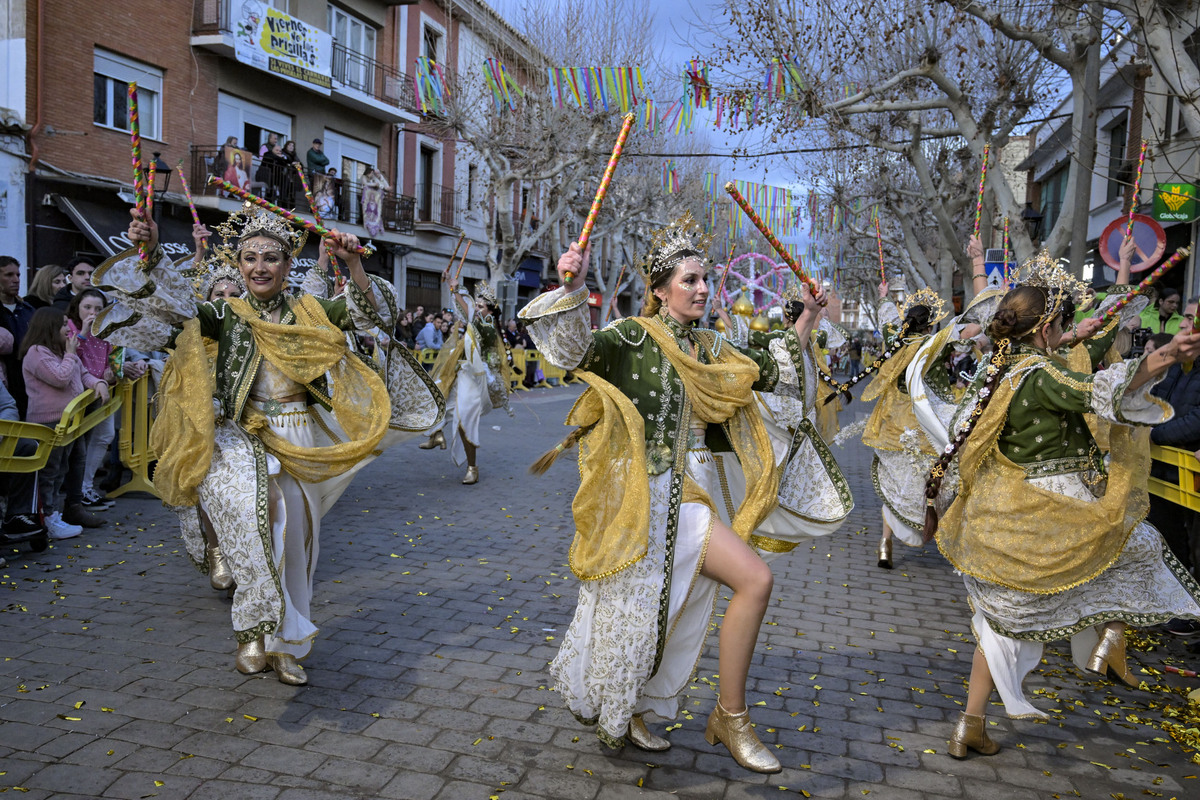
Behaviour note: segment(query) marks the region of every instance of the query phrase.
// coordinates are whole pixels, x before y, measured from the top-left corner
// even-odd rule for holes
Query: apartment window
[[[1042,181],[1041,191],[1043,220],[1042,231],[1042,239],[1047,239],[1061,213],[1065,195],[1065,191],[1069,173],[1069,164],[1065,164],[1051,173]]]
[[[442,32],[433,26],[427,24],[423,26],[423,55],[431,61],[436,62],[442,61],[440,56],[442,37]]]
[[[417,188],[417,200],[418,220],[425,221],[435,220],[434,195],[434,175],[438,150],[421,144],[419,151],[419,184]]]
[[[130,130],[128,107],[128,83],[134,82],[138,83],[138,111],[140,134],[147,139],[160,139],[162,108],[161,98],[163,79],[162,71],[120,55],[97,48],[94,52],[94,96],[93,119],[95,125],[123,131]]]
[[[1123,183],[1131,179],[1129,165],[1125,158],[1128,133],[1128,123],[1127,118],[1123,118],[1107,130],[1108,144],[1108,160],[1106,196],[1106,202],[1111,201],[1121,196],[1123,189]]]
[[[328,26],[335,43],[333,57],[333,76],[335,80],[369,94],[373,93],[376,35],[376,28],[330,4],[328,8]]]
[[[468,212],[473,211],[475,199],[475,187],[478,176],[478,167],[475,163],[468,165],[467,194],[466,199],[466,208]]]

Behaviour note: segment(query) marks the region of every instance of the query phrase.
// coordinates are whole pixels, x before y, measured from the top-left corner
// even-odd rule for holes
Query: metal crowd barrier
[[[1200,511],[1200,464],[1192,452],[1178,448],[1151,445],[1151,453],[1152,459],[1177,469],[1177,479],[1174,484],[1152,476],[1148,478],[1149,493],[1194,511]]]

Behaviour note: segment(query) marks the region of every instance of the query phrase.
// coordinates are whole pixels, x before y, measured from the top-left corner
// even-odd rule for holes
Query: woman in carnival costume
[[[759,410],[772,442],[779,478],[778,507],[758,528],[750,540],[767,562],[796,548],[803,540],[835,533],[855,506],[850,488],[820,429],[822,408],[834,409],[823,401],[837,390],[828,369],[822,369],[822,349],[839,346],[846,341],[844,332],[826,319],[821,308],[818,326],[812,331],[802,359],[794,364],[802,390],[798,396],[780,392],[755,392]],[[750,330],[744,317],[732,318],[720,307],[716,308],[732,343],[768,352],[772,342],[783,339],[806,309],[798,286],[792,284],[782,293],[782,314],[785,330],[769,331]],[[714,453],[731,495],[738,496],[744,491],[745,478],[737,461]]]
[[[705,280],[708,240],[689,215],[654,235],[650,255],[642,267],[649,290],[642,316],[623,319],[595,333],[590,329],[585,278],[589,259],[575,244],[557,263],[563,286],[538,297],[521,311],[540,352],[552,362],[575,373],[590,385],[566,420],[580,427],[536,466],[542,467],[578,439],[582,482],[572,505],[577,534],[570,550],[570,567],[582,581],[576,613],[550,672],[569,709],[611,746],[619,746],[626,736],[646,750],[666,750],[671,743],[648,732],[642,715],[674,719],[703,645],[719,583],[734,591],[719,632],[720,693],[704,734],[710,744],[724,743],[740,766],[760,772],[779,772],[780,762],[758,739],[749,722],[745,685],[751,658],[773,583],[770,568],[747,542],[775,506],[778,481],[769,437],[755,401],[755,390],[801,394],[797,365],[816,321],[817,303],[811,302],[792,329],[763,352],[738,349],[712,331],[694,327],[705,312],[709,291]],[[714,454],[734,452],[750,484],[737,506],[724,503]]]
[[[135,215],[129,229],[129,241],[147,243],[151,257],[143,264],[133,248],[97,267],[92,281],[116,299],[93,324],[95,332],[116,344],[147,350],[174,348],[159,389],[159,408],[150,441],[159,456],[154,482],[166,505],[198,508],[197,515],[183,513],[185,545],[194,562],[208,564],[198,514],[207,515],[236,584],[232,607],[237,670],[249,674],[272,668],[281,682],[298,685],[308,681],[296,660],[308,654],[318,630],[309,618],[322,517],[346,489],[353,475],[390,443],[436,424],[444,407],[439,393],[409,352],[393,347],[382,369],[348,350],[344,331],[390,328],[397,312],[391,285],[364,272],[354,235],[331,232],[329,240],[351,275],[345,295],[332,301],[284,292],[292,261],[305,239],[280,218],[258,208],[235,212],[218,230],[225,242],[209,256],[237,269],[247,290],[244,296],[199,302],[185,274],[163,259],[156,225]],[[206,340],[216,344],[215,358],[205,349]]]
[[[1174,618],[1200,619],[1200,588],[1170,553],[1158,531],[1143,521],[1147,510],[1148,428],[1172,417],[1171,408],[1148,391],[1170,365],[1200,356],[1200,334],[1180,335],[1150,355],[1094,371],[1109,347],[1121,320],[1115,318],[1099,336],[1100,318],[1084,319],[1071,334],[1063,334],[1085,289],[1045,253],[1023,266],[1021,280],[1002,300],[987,331],[996,346],[989,363],[980,370],[951,422],[953,437],[931,470],[926,491],[926,534],[935,535],[941,552],[963,575],[973,614],[971,622],[976,641],[966,705],[950,738],[950,755],[963,759],[970,749],[988,756],[1000,749],[986,734],[984,715],[994,687],[1011,718],[1047,718],[1022,694],[1022,680],[1039,663],[1044,642],[1070,638],[1073,661],[1081,668],[1116,677],[1132,687],[1140,684],[1125,660],[1125,625],[1153,625]],[[1090,414],[1110,423],[1108,458],[1097,445],[1084,416]],[[957,495],[939,522],[936,509],[946,502],[942,485],[957,455]],[[1071,370],[1077,352],[1087,363],[1084,371]],[[1126,318],[1141,310],[1132,302],[1121,311]],[[1083,342],[1068,354],[1061,348]]]
[[[419,445],[420,449],[446,448],[445,427],[451,430],[451,455],[456,465],[468,464],[462,483],[470,486],[478,482],[477,452],[480,444],[480,419],[494,408],[508,408],[511,368],[511,357],[498,329],[499,309],[495,293],[485,281],[478,282],[473,303],[468,303],[465,295],[458,293],[458,284],[452,280],[450,287],[463,319],[467,320],[466,330],[443,345],[432,370],[435,382],[445,397],[448,410],[442,424],[427,441]]]

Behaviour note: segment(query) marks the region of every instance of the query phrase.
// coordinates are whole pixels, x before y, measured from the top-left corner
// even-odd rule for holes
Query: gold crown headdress
[[[208,301],[212,290],[215,285],[224,281],[234,283],[241,293],[245,293],[245,285],[239,270],[223,256],[215,252],[211,252],[197,267],[180,271],[190,278],[197,296],[202,302]]]
[[[663,271],[672,269],[682,261],[688,258],[695,258],[702,263],[707,263],[708,259],[707,252],[714,238],[713,234],[704,234],[701,225],[696,222],[689,211],[668,226],[652,234],[650,251],[636,266],[645,278],[648,287],[652,276]]]
[[[1064,301],[1069,298],[1076,304],[1077,310],[1084,309],[1090,304],[1091,292],[1087,284],[1071,275],[1065,267],[1065,260],[1055,260],[1045,249],[1027,261],[1018,269],[1015,285],[1041,289],[1046,297],[1045,311],[1036,324],[1022,335],[1026,335],[1055,319],[1061,312]]]
[[[287,220],[264,209],[253,206],[247,202],[243,207],[233,212],[216,230],[224,240],[222,249],[234,256],[231,263],[236,263],[236,254],[240,247],[240,242],[255,236],[265,236],[279,242],[289,256],[295,257],[302,249],[307,239],[307,231],[294,229]]]
[[[781,294],[781,301],[785,304],[792,301],[802,301],[802,295],[798,284],[794,282],[790,282]]]
[[[474,298],[475,302],[482,301],[492,306],[498,306],[498,301],[495,293],[489,282],[480,280],[476,285],[474,293]]]
[[[945,302],[938,294],[928,287],[924,287],[907,295],[900,309],[901,319],[905,318],[910,310],[919,306],[923,306],[929,309],[930,314],[929,326],[935,325],[948,314],[944,310]]]

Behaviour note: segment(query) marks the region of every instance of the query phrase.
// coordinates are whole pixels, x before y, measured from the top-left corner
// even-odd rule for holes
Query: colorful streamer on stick
[[[816,282],[803,271],[789,252],[741,194],[733,182],[728,182],[725,186],[726,191],[738,205],[777,253],[801,281],[805,282],[815,296],[819,290]]]
[[[208,183],[251,203],[267,210],[291,222],[304,228],[313,234],[324,238],[330,235],[331,231],[323,226],[306,220],[287,210],[216,176],[210,176]],[[374,249],[360,244],[354,251],[367,258],[374,253]]]
[[[138,217],[144,221],[149,221],[149,216],[147,212],[147,197],[145,187],[145,178],[142,168],[142,162],[140,132],[140,123],[137,99],[137,82],[129,82],[128,87],[128,113],[130,128],[131,150],[131,159],[134,175],[135,208],[139,212]],[[149,250],[148,243],[143,241],[138,244],[139,261],[144,269],[148,264],[149,258]]]
[[[188,206],[195,225],[201,225],[197,210],[192,197],[186,176],[183,169],[183,162],[181,158],[177,166],[180,177],[181,183]]]
[[[297,162],[295,168],[298,174],[306,198],[313,216],[318,225],[323,225],[323,221],[317,207],[317,204],[306,177],[304,168]],[[323,244],[336,278],[342,278],[337,260],[333,252],[332,244],[328,239],[324,239]]]
[[[1141,147],[1131,200],[1125,234],[1126,239],[1132,235],[1134,222],[1134,218],[1138,205],[1144,163],[1148,147],[1148,140],[1142,139]]]
[[[584,224],[578,243],[580,251],[586,251],[591,232],[601,208],[617,164],[621,157],[624,144],[636,118],[634,114],[629,114],[625,117],[593,203]],[[574,280],[574,274],[568,271],[565,275],[568,284]]]
[[[878,214],[876,214],[874,223],[877,241],[881,282],[887,282],[884,257],[883,242]]]
[[[984,196],[990,149],[990,142],[986,142],[984,147],[983,153],[981,173],[977,197],[977,203],[975,212],[974,229],[974,236],[978,237],[980,231]]]
[[[1164,274],[1179,263],[1191,253],[1191,245],[1188,246],[1180,249],[1158,267],[1146,278],[1128,292],[1115,304],[1105,311],[1102,317],[1102,327],[1107,326],[1134,297],[1143,293]]]

